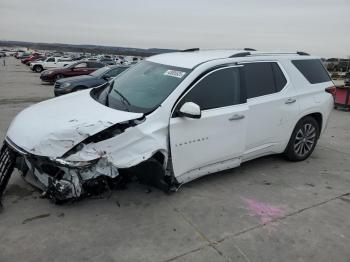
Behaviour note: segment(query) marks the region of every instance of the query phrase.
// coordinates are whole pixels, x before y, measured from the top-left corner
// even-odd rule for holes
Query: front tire
[[[34,68],[33,68],[35,72],[39,73],[43,71],[43,67],[41,66],[34,66]]]
[[[312,117],[308,116],[301,119],[297,124],[293,132],[285,152],[287,159],[291,161],[302,161],[308,158],[313,152],[318,140],[320,132],[320,128],[317,121]]]
[[[56,81],[60,79],[64,78],[64,75],[60,74],[59,74],[55,77],[55,81]]]

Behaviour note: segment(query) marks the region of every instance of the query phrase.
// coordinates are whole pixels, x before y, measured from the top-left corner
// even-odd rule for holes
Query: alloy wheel
[[[303,157],[309,153],[313,148],[316,141],[316,129],[312,124],[308,123],[304,125],[297,131],[294,143],[294,148],[295,154],[299,156],[299,157]]]

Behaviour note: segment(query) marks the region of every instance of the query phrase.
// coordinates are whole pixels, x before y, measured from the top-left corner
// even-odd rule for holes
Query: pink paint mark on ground
[[[282,208],[278,206],[275,206],[256,201],[256,200],[253,199],[243,198],[242,199],[247,205],[249,210],[251,211],[252,215],[257,216],[260,218],[261,223],[265,225],[266,224],[270,223],[271,221],[284,215],[284,212]]]

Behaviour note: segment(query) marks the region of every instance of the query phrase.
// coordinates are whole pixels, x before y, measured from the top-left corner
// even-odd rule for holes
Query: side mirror
[[[192,102],[187,102],[183,104],[178,112],[178,115],[181,117],[185,117],[197,119],[201,118],[201,111],[200,106]]]

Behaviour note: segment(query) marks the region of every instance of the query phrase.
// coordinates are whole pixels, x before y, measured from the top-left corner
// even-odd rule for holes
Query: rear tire
[[[313,152],[318,140],[320,132],[320,128],[317,121],[312,117],[308,116],[301,119],[296,125],[294,129],[289,142],[285,151],[285,154],[288,160],[293,161],[302,161],[308,158]]]

